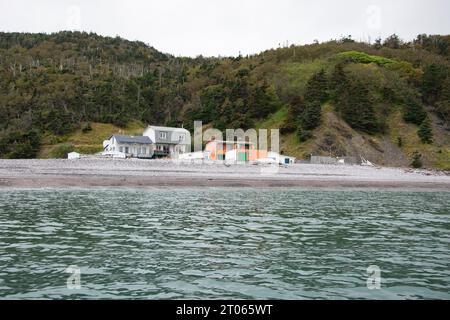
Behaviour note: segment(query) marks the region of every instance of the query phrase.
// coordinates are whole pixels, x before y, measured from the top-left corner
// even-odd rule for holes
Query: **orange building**
[[[205,147],[206,158],[210,160],[220,160],[243,161],[254,161],[261,158],[266,158],[268,154],[267,150],[257,150],[253,143],[240,141],[232,141],[212,140],[207,143]]]

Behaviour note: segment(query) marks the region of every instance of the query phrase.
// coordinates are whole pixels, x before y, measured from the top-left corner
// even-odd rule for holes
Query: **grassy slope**
[[[92,131],[84,133],[79,129],[72,133],[62,137],[48,136],[44,138],[44,143],[38,156],[38,158],[50,158],[54,157],[60,147],[64,145],[69,145],[73,146],[73,150],[85,154],[91,154],[103,151],[102,150],[102,143],[113,134],[120,133],[120,134],[141,135],[146,127],[141,122],[133,121],[125,128],[120,128],[111,124],[97,123],[91,123]]]
[[[443,129],[440,129],[435,118],[433,122],[434,144],[422,144],[417,134],[418,126],[412,124],[408,124],[403,121],[401,111],[397,108],[391,115],[388,120],[389,134],[390,139],[393,144],[397,144],[398,137],[401,137],[403,142],[402,151],[408,159],[411,159],[413,153],[417,151],[423,155],[423,161],[425,166],[434,167],[442,169],[450,170],[450,149],[449,142],[445,140],[448,133],[443,132]]]
[[[330,61],[323,59],[317,59],[309,62],[294,62],[282,63],[278,71],[271,77],[268,80],[275,84],[280,94],[282,95],[291,94],[289,95],[302,94],[305,90],[306,84],[313,74],[318,72],[322,69],[327,70],[332,65]]]

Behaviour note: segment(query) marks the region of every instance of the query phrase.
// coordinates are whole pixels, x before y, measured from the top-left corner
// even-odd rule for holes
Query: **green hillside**
[[[404,42],[394,36],[374,44],[359,43],[347,38],[317,44],[271,49],[254,56],[221,58],[181,58],[162,53],[143,43],[85,33],[62,32],[50,35],[39,34],[0,33],[0,158],[61,157],[71,149],[90,154],[101,150],[101,142],[112,133],[140,133],[146,124],[181,125],[192,130],[194,120],[202,120],[204,124],[220,129],[231,128],[281,128],[283,152],[302,158],[315,154],[342,156],[362,156],[378,164],[396,166],[409,166],[415,153],[419,153],[424,166],[450,170],[450,36],[436,36],[420,35],[412,42]]]
[[[89,123],[90,129],[89,131],[77,129],[65,135],[57,136],[50,134],[47,135],[42,138],[40,149],[37,155],[38,158],[65,158],[68,152],[75,151],[84,154],[91,154],[103,151],[103,141],[110,137],[113,133],[132,135],[142,135],[145,128],[144,124],[139,121],[130,121],[126,127],[119,127],[112,124],[102,123]]]

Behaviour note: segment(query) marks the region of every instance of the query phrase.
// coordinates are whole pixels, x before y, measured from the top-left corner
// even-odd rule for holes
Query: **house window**
[[[167,132],[160,132],[160,138],[162,139],[166,139],[167,137]]]
[[[129,147],[125,147],[125,153],[127,153],[128,155],[129,151]]]
[[[142,150],[142,154],[146,154],[147,152],[147,151],[146,147],[143,147]]]
[[[120,146],[119,150],[122,154],[123,150],[123,148],[124,147]]]
[[[184,153],[184,146],[176,146],[174,150],[174,152],[181,154]]]

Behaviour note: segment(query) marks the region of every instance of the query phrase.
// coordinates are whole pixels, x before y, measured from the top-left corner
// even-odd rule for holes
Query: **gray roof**
[[[182,128],[170,127],[160,126],[156,126],[150,125],[152,126],[148,126],[148,128],[151,128],[157,131],[163,131],[172,132],[174,131],[179,132],[188,133],[190,132],[186,129]]]
[[[140,144],[150,144],[152,143],[151,139],[147,136],[134,136],[118,135],[114,135],[110,138],[114,137],[115,138],[117,142],[121,143]]]

